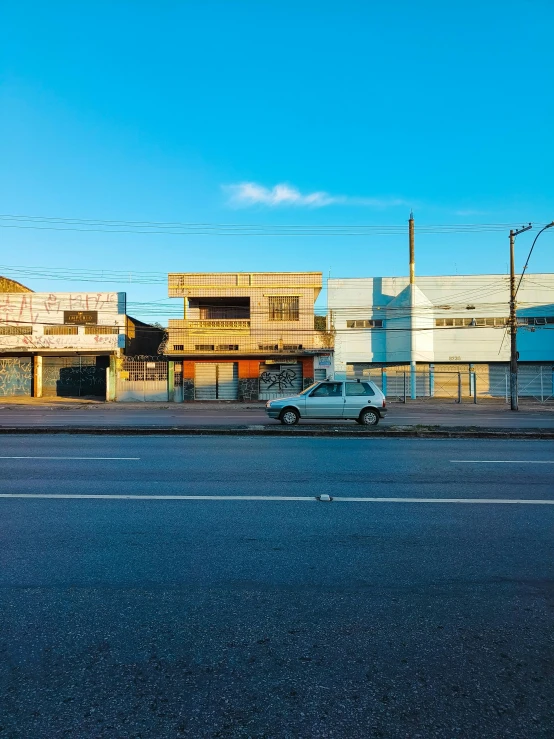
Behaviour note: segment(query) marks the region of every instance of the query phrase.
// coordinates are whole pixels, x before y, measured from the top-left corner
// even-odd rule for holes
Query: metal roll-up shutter
[[[195,398],[199,400],[213,400],[217,399],[217,365],[214,363],[195,363]]]
[[[13,358],[0,358],[0,396],[31,396],[32,388],[32,362],[30,357],[15,357]]]
[[[259,400],[268,400],[295,395],[301,392],[303,388],[302,364],[299,363],[295,364],[261,364],[260,369],[259,383],[260,389]]]
[[[221,400],[236,400],[238,396],[238,366],[236,362],[217,363],[217,398]]]
[[[61,397],[79,397],[88,396],[105,398],[106,388],[106,368],[109,363],[109,357],[82,356],[56,357],[44,356],[43,361],[42,392],[44,397],[56,396]]]

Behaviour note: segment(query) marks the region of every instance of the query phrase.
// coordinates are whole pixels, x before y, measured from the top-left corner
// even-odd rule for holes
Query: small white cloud
[[[392,198],[373,198],[353,197],[341,195],[333,195],[324,191],[320,191],[304,194],[295,187],[285,183],[281,183],[269,188],[254,182],[243,182],[222,187],[229,195],[229,204],[235,207],[246,207],[256,205],[265,205],[270,207],[291,206],[311,207],[316,208],[341,204],[369,207],[382,209],[394,206],[408,206],[407,200]]]
[[[486,215],[487,213],[486,211],[471,209],[463,209],[454,211],[455,216],[456,215],[463,216],[477,216]]]

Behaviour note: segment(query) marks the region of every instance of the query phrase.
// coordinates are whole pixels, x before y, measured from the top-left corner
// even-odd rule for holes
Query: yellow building
[[[180,368],[184,399],[267,399],[295,393],[315,379],[324,379],[331,364],[332,333],[314,328],[314,305],[322,287],[322,272],[280,273],[276,272],[246,273],[170,273],[168,281],[169,297],[184,299],[183,319],[169,321],[166,354],[176,360],[176,374]]]

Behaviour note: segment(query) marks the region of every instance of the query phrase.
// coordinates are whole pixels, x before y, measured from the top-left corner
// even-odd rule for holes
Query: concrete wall
[[[125,327],[126,293],[0,293],[0,327],[6,326],[10,331],[15,327],[20,327],[27,332],[20,335],[0,335],[0,352],[66,351],[70,350],[85,351],[113,351],[124,345]],[[93,327],[78,326],[76,335],[49,335],[44,331],[47,326],[64,325],[64,311],[97,311],[97,326],[118,330],[119,333],[95,333]]]

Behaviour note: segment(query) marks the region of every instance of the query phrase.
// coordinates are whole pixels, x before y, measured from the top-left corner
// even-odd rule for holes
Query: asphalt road
[[[550,738],[554,735],[554,545],[554,444],[546,441],[211,437],[8,437],[0,439],[0,736],[12,739],[216,737],[442,738]],[[321,494],[335,496],[333,502],[317,502]]]
[[[0,406],[0,427],[35,426],[198,426],[279,425],[279,421],[268,418],[263,408],[246,409],[221,407],[217,409],[192,407],[179,404],[170,404],[167,408],[151,407],[144,405],[130,407],[122,405],[92,405],[76,407]],[[469,425],[492,428],[554,428],[554,407],[527,409],[514,413],[505,406],[495,406],[464,404],[459,406],[450,403],[436,406],[391,404],[386,418],[381,421],[382,426],[400,425],[404,426],[434,424],[449,426]],[[353,421],[335,420],[316,420],[317,425],[354,425]],[[313,424],[315,420],[301,419],[301,425]]]

